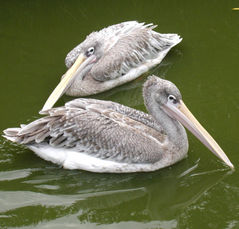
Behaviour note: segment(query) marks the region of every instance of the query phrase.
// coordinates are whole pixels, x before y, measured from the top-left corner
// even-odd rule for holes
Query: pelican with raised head
[[[67,169],[80,169],[95,172],[103,172],[122,173],[148,171],[152,171],[169,166],[181,160],[186,157],[188,149],[188,141],[186,132],[182,124],[186,127],[204,144],[217,156],[225,162],[229,167],[233,168],[232,164],[222,149],[194,117],[183,102],[180,92],[174,84],[166,80],[161,79],[155,76],[150,76],[144,85],[143,90],[144,103],[150,115],[134,109],[114,102],[91,99],[76,99],[67,103],[62,107],[50,109],[42,112],[45,116],[27,125],[22,125],[21,128],[9,128],[4,131],[5,137],[11,141],[25,145],[39,156],[44,159],[60,165]]]
[[[71,51],[67,56],[65,61],[66,65],[69,69],[63,77],[58,85],[49,97],[42,110],[46,110],[52,108],[61,95],[65,93],[71,96],[85,96],[99,93],[133,80],[149,70],[151,68],[159,64],[172,47],[178,44],[182,39],[176,34],[161,34],[152,30],[157,26],[150,24],[139,23],[135,21],[128,21],[105,28],[97,32],[94,32],[87,36],[85,40]]]

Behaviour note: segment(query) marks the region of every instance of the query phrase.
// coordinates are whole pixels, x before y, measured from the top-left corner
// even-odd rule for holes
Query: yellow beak
[[[83,55],[85,54],[80,54],[75,62],[71,67],[65,74],[65,75],[57,86],[51,94],[47,100],[45,104],[42,109],[42,111],[44,111],[52,108],[56,102],[61,96],[68,88],[70,86],[74,79],[75,74],[77,70],[84,61],[87,58]]]
[[[171,104],[167,103],[165,106],[165,108],[170,115],[176,119],[181,123],[195,135],[204,145],[218,157],[227,164],[230,168],[234,169],[234,167],[227,156],[221,148],[217,143],[211,136],[202,126],[193,115],[189,110],[182,100],[180,100],[179,104],[177,107]]]

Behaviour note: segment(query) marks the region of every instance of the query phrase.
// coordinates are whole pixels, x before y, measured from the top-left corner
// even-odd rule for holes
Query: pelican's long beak
[[[74,81],[76,74],[79,70],[79,68],[86,59],[85,55],[84,54],[80,54],[73,65],[68,70],[60,82],[51,94],[47,100],[45,104],[42,109],[42,111],[48,110],[49,109],[53,107],[56,102],[61,96],[70,86],[73,81]]]
[[[168,112],[170,116],[176,119],[194,134],[202,143],[218,157],[227,164],[230,168],[234,169],[233,165],[228,158],[221,148],[217,143],[211,136],[202,126],[193,115],[186,106],[181,99],[178,105],[178,106],[172,104],[168,102],[164,107],[167,112]]]

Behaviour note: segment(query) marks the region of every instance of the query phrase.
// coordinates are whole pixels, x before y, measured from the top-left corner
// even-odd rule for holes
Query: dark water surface
[[[135,0],[119,1],[35,1],[0,1],[0,76],[1,120],[0,131],[8,127],[13,127],[39,117],[38,113],[51,91],[57,84],[61,76],[65,72],[64,59],[67,52],[84,39],[87,34],[109,25],[128,20],[151,22],[160,25],[156,30],[165,33],[172,32],[179,33],[183,38],[182,43],[173,49],[161,64],[150,72],[162,77],[171,80],[180,88],[185,102],[194,114],[222,146],[236,168],[235,172],[232,172],[197,140],[189,133],[190,148],[188,158],[171,167],[151,173],[121,174],[96,174],[83,171],[68,171],[41,159],[25,148],[9,143],[0,136],[0,228],[147,228],[153,229],[166,228],[239,228],[239,139],[238,134],[239,118],[239,11],[232,11],[232,7],[239,7],[239,1],[160,1],[139,1]],[[145,110],[141,94],[141,87],[148,73],[133,82],[96,96],[94,98],[113,100],[138,109]],[[59,106],[73,98],[64,96],[58,102]]]

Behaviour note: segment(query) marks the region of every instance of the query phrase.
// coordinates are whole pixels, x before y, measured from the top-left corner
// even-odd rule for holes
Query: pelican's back
[[[25,145],[34,151],[40,156],[47,160],[60,164],[64,164],[61,160],[59,161],[49,158],[46,154],[59,150],[72,151],[82,154],[89,155],[95,158],[126,164],[151,164],[159,161],[163,158],[163,153],[161,147],[166,138],[157,122],[149,115],[131,108],[115,103],[108,101],[103,101],[91,99],[77,99],[65,104],[64,107],[54,108],[44,112],[46,116],[20,128],[9,128],[4,131],[5,137],[14,142]]]
[[[135,21],[129,21],[107,27],[97,32],[93,32],[87,36],[85,40],[71,51],[68,54],[65,61],[67,68],[71,67],[81,53],[88,47],[92,46],[97,54],[99,59],[92,66],[90,70],[83,77],[76,77],[74,81],[66,91],[66,94],[72,96],[85,96],[99,93],[131,81],[135,79],[152,68],[159,64],[170,50],[174,46],[181,42],[182,38],[177,34],[165,34],[159,33],[153,30],[156,26],[152,24],[139,23]]]

